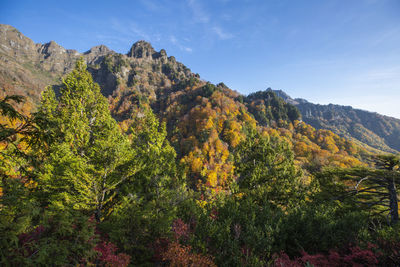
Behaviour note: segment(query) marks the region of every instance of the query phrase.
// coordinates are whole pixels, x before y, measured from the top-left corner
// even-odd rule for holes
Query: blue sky
[[[331,103],[348,105],[400,118],[400,0],[306,0],[302,1],[288,0],[194,0],[78,1],[33,1],[0,0],[0,23],[10,24],[35,41],[42,43],[53,40],[65,47],[83,52],[98,44],[104,44],[117,52],[126,53],[135,41],[144,40],[150,41],[156,50],[164,49],[204,79],[214,83],[223,82],[233,89],[245,94],[270,87],[283,90],[293,97],[300,97],[316,103],[326,104]]]

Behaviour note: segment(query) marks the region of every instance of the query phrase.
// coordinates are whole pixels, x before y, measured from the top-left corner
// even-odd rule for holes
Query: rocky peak
[[[127,55],[127,56],[137,58],[152,58],[153,54],[157,53],[156,52],[150,43],[142,40],[133,44]]]
[[[50,41],[49,43],[46,43],[42,45],[39,49],[39,52],[44,55],[45,58],[49,57],[49,56],[62,54],[66,52],[66,49],[59,45],[54,41]]]
[[[101,62],[103,57],[107,55],[115,53],[115,52],[108,48],[107,46],[103,45],[99,45],[93,47],[89,50],[84,53],[83,53],[85,57],[87,62],[90,64],[97,64]]]
[[[107,46],[103,45],[98,45],[93,47],[89,50],[84,53],[85,55],[90,54],[92,54],[96,56],[102,56],[110,53],[111,52],[112,52]]]
[[[294,99],[291,98],[288,94],[281,90],[270,90],[272,91],[279,97],[280,97],[287,103],[294,105],[298,105],[298,102]]]
[[[32,50],[35,50],[35,46],[34,42],[30,39],[26,37],[16,29],[10,25],[0,24],[0,52],[2,52],[13,57],[29,56],[32,54]]]

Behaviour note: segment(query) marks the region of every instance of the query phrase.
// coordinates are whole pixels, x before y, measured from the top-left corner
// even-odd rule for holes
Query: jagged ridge
[[[351,106],[344,106],[331,104],[327,105],[323,105],[311,103],[303,99],[293,99],[281,90],[273,90],[277,95],[281,97],[287,102],[296,106],[302,114],[303,121],[318,129],[328,129],[346,138],[355,139],[372,147],[381,150],[393,153],[400,151],[400,120],[392,117],[381,115],[377,113],[352,108]]]

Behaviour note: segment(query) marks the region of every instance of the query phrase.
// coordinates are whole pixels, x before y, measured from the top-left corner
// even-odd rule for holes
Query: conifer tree
[[[26,154],[24,141],[28,136],[32,134],[35,128],[30,119],[16,109],[15,104],[23,103],[24,97],[17,95],[12,95],[4,97],[0,101],[0,265],[8,266],[8,261],[13,252],[18,248],[18,236],[30,228],[32,214],[38,213],[37,204],[31,199],[29,199],[29,181],[26,168],[29,161]]]
[[[247,140],[240,144],[236,152],[236,173],[238,176],[238,184],[241,190],[252,195],[257,195],[269,203],[286,206],[291,203],[298,202],[301,195],[301,187],[300,180],[301,172],[297,170],[294,164],[294,156],[292,151],[287,143],[278,137],[262,135],[255,130],[251,130]]]
[[[362,207],[374,212],[383,213],[387,213],[392,225],[397,224],[399,220],[398,205],[398,195],[396,187],[400,182],[400,160],[399,156],[393,155],[378,155],[373,158],[373,162],[375,163],[375,167],[363,167],[343,169],[329,169],[324,171],[319,177],[322,188],[334,195],[334,197],[345,200],[353,200]]]
[[[121,188],[121,204],[117,205],[114,212],[104,225],[113,241],[132,255],[136,264],[148,262],[154,255],[152,248],[156,241],[169,236],[172,222],[176,217],[178,205],[186,198],[184,178],[183,173],[176,164],[176,152],[168,142],[165,122],[161,123],[149,108],[135,115],[130,130],[131,147],[137,152],[139,164],[141,168],[136,174],[132,182],[124,184]]]
[[[82,59],[76,62],[75,68],[62,82],[60,89],[60,94],[58,98],[53,89],[49,87],[42,95],[42,101],[38,112],[35,116],[40,129],[40,140],[37,144],[36,152],[43,160],[38,175],[42,192],[49,201],[60,208],[68,207],[89,212],[94,212],[98,221],[102,219],[108,203],[116,193],[118,186],[132,178],[139,167],[135,163],[135,151],[129,148],[129,141],[121,132],[116,122],[111,116],[107,101],[100,91],[99,85],[93,82],[92,76],[86,69],[85,64]]]

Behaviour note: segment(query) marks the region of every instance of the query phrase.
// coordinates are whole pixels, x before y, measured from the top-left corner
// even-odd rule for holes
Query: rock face
[[[332,105],[334,104],[324,105],[314,104],[302,99],[293,99],[281,90],[273,90],[277,95],[281,97],[287,102],[296,106],[302,114],[303,121],[318,129],[328,129],[340,135],[351,139],[355,139],[372,147],[381,150],[394,153],[400,151],[400,120],[398,119],[363,110],[355,109],[350,106]]]
[[[151,45],[151,44],[145,41],[141,40],[132,45],[132,46],[128,53],[127,54],[128,57],[139,58],[147,59],[151,59],[153,58],[153,54],[156,54],[156,52],[152,46]]]
[[[8,25],[0,24],[0,97],[6,94],[18,94],[26,96],[31,107],[35,106],[40,97],[41,91],[48,85],[58,84],[61,77],[72,70],[77,60],[82,57],[86,60],[88,68],[96,82],[100,84],[103,94],[112,98],[139,92],[153,100],[157,98],[157,91],[168,88],[180,80],[196,76],[187,67],[176,61],[174,57],[167,57],[166,50],[156,52],[149,42],[141,41],[134,43],[126,55],[117,53],[102,45],[96,46],[83,53],[79,53],[75,50],[67,50],[53,41],[45,44],[36,44],[13,27]]]
[[[0,25],[0,94],[21,94],[27,96],[28,100],[32,104],[38,100],[40,93],[47,85],[55,83],[62,75],[71,70],[76,60],[80,55],[76,50],[67,50],[62,47],[53,41],[45,44],[36,44],[13,27],[8,25]]]

